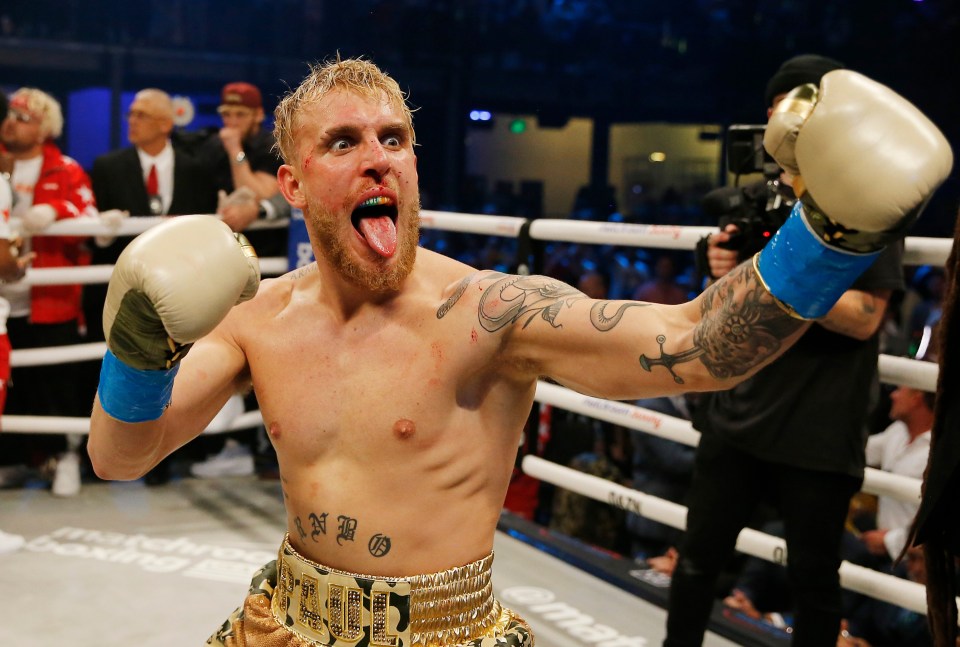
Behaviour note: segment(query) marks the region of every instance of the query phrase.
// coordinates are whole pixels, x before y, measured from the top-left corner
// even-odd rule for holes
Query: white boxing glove
[[[28,235],[34,235],[42,232],[49,228],[57,219],[57,213],[54,207],[48,204],[35,204],[28,208],[24,213],[21,220],[21,225],[23,234]]]
[[[104,306],[103,322],[108,348],[121,360],[139,369],[167,369],[183,354],[172,351],[170,346],[185,347],[213,330],[233,306],[254,296],[259,284],[259,266],[255,253],[243,237],[235,234],[218,219],[208,216],[180,216],[156,226],[137,237],[122,252],[115,265]]]
[[[103,322],[108,351],[103,362],[98,393],[103,409],[114,418],[128,422],[141,422],[158,418],[169,402],[174,377],[180,361],[195,341],[213,330],[235,305],[253,297],[257,292],[260,276],[256,255],[243,236],[235,234],[217,218],[201,215],[175,217],[141,234],[126,247],[116,262],[109,284],[104,307]]]
[[[787,172],[794,174],[793,188],[799,199],[788,219],[754,259],[756,274],[770,293],[790,314],[810,319],[825,316],[841,296],[874,261],[886,244],[904,237],[937,187],[943,182],[952,168],[952,153],[944,135],[916,107],[890,89],[855,72],[841,69],[823,75],[819,87],[809,84],[793,89],[773,110],[764,137],[764,147]]]
[[[920,110],[889,88],[853,71],[841,69],[824,74],[818,88],[810,84],[796,88],[772,112],[764,138],[764,146],[784,170],[798,177],[794,187],[806,210],[819,212],[840,228],[835,232],[826,224],[826,235],[842,246],[857,251],[869,251],[872,240],[874,249],[893,238],[902,236],[934,191],[950,173],[953,158],[951,148],[943,134]],[[872,238],[869,233],[882,234]]]

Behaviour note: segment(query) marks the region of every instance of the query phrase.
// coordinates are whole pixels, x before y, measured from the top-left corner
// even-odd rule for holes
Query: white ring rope
[[[87,216],[54,221],[46,230],[33,235],[40,236],[62,236],[66,235],[75,236],[135,236],[175,216],[136,216],[123,218],[117,227],[109,227],[101,222],[100,218]],[[289,219],[277,219],[273,220],[257,219],[250,223],[246,229],[267,229],[286,228],[289,223]],[[219,217],[211,214],[204,214],[213,217]]]
[[[29,268],[21,282],[30,285],[96,284],[108,282],[113,270],[113,265],[91,265],[89,266],[42,268]],[[288,259],[281,257],[258,258],[262,276],[278,276],[288,272]]]
[[[551,219],[538,219],[531,223],[530,234],[533,239],[582,243],[605,244],[645,247],[692,250],[701,237],[717,232],[717,227],[689,227],[608,222],[578,221]]]
[[[530,223],[530,234],[533,239],[586,243],[692,250],[700,238],[716,231],[716,227],[698,227],[587,221],[575,221],[564,219],[535,219]],[[425,210],[420,213],[424,228],[508,237],[516,237],[526,220],[519,217],[477,214],[470,214]],[[139,234],[167,219],[164,215],[123,218],[118,229],[109,228],[96,217],[83,217],[56,221],[46,230],[38,235],[118,235],[127,236]],[[949,255],[953,240],[944,238],[906,237],[905,242],[904,265],[944,265]],[[250,224],[250,229],[285,227],[290,222],[286,219],[268,220],[259,219]]]
[[[908,358],[881,354],[878,361],[879,374],[881,381],[887,384],[893,384],[902,385],[932,393],[936,393],[939,368],[937,364],[927,361],[921,361]]]
[[[520,231],[527,219],[520,217],[457,213],[439,211],[423,210],[420,214],[422,227],[430,229],[507,237],[518,237]]]
[[[531,222],[530,234],[533,239],[564,241],[569,242],[651,247],[655,248],[693,250],[700,238],[718,230],[714,227],[701,227],[654,225],[587,221],[575,221],[563,219],[538,219]],[[944,266],[953,243],[951,239],[912,237],[906,237],[903,265],[921,265],[926,264]]]
[[[85,435],[89,433],[90,418],[84,417],[13,415],[3,415],[2,420],[2,429],[3,433],[12,432],[39,434],[51,434],[55,435],[70,434]],[[226,424],[212,424],[205,429],[204,434],[215,434],[257,427],[263,424],[262,414],[259,410],[246,412],[230,418]]]
[[[540,381],[537,385],[535,399],[539,402],[631,429],[644,432],[693,447],[698,445],[701,434],[693,428],[689,421],[623,402],[605,400],[585,395],[558,385]],[[921,480],[867,467],[862,491],[872,494],[887,496],[904,502],[918,503],[920,499]]]
[[[528,455],[522,461],[523,472],[534,478],[682,530],[686,528],[686,508],[682,506],[573,469],[561,466],[536,456]],[[927,611],[925,586],[844,561],[839,570],[842,587],[925,615]],[[786,563],[786,545],[785,540],[745,527],[738,536],[736,548],[739,552],[782,565]]]

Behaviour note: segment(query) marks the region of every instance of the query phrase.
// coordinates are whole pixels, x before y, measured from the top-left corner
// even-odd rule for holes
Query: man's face
[[[218,112],[221,117],[224,127],[238,130],[241,134],[241,140],[255,133],[259,130],[260,123],[264,120],[264,113],[262,108],[254,109],[238,105],[222,105],[218,108]]]
[[[401,109],[382,98],[372,98],[338,89],[316,104],[305,108],[297,135],[296,166],[285,165],[281,171],[281,184],[292,204],[303,209],[314,241],[320,252],[343,276],[362,288],[378,292],[397,290],[412,268],[419,236],[419,200],[418,177],[411,130]]]
[[[42,132],[40,115],[33,114],[24,108],[19,108],[11,105],[7,115],[0,126],[0,138],[8,151],[15,154],[28,152],[42,144],[44,138]]]
[[[173,126],[172,119],[164,115],[155,102],[146,97],[136,96],[127,114],[128,124],[128,138],[131,144],[141,148],[145,148],[166,141]]]
[[[917,400],[923,397],[921,391],[905,386],[900,385],[890,393],[891,406],[889,415],[892,420],[904,420],[915,408],[918,404]]]

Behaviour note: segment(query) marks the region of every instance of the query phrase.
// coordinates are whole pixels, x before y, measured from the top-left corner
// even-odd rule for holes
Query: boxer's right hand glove
[[[103,361],[98,392],[101,406],[111,417],[126,422],[143,422],[159,418],[168,404],[179,362],[195,341],[213,330],[233,306],[255,296],[259,283],[259,266],[255,253],[242,235],[235,234],[219,219],[208,216],[179,216],[148,230],[133,240],[119,257],[109,283],[103,318],[108,350]]]
[[[902,238],[952,168],[952,153],[946,138],[929,119],[905,99],[881,84],[850,70],[835,70],[824,75],[818,88],[810,83],[793,90],[773,111],[764,136],[764,146],[785,171],[794,175],[794,189],[799,199],[791,216],[755,260],[758,274],[771,293],[792,312],[804,318],[823,317],[860,274],[871,265],[885,244]]]

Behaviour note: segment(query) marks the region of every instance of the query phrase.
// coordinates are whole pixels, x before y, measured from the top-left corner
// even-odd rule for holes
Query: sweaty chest
[[[470,330],[460,339],[426,327],[409,329],[386,327],[364,333],[335,335],[304,332],[262,340],[248,353],[255,391],[269,429],[271,421],[277,424],[271,435],[275,443],[293,438],[332,446],[347,439],[358,448],[376,448],[378,442],[409,446],[429,444],[463,406],[469,408],[474,400],[482,398],[483,366],[489,363]]]

